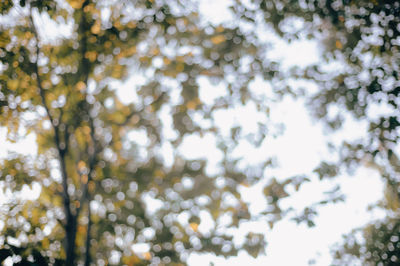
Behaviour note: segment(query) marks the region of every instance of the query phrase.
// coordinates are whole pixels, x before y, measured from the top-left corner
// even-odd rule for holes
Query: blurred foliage
[[[284,0],[270,1],[254,0],[234,8],[251,22],[257,16],[262,17],[265,23],[274,28],[279,35],[289,41],[309,39],[316,40],[321,44],[322,59],[317,63],[303,69],[295,68],[291,70],[293,76],[314,82],[319,88],[307,96],[309,100],[308,106],[312,114],[332,130],[339,130],[348,120],[360,122],[360,132],[365,124],[368,132],[361,139],[344,141],[338,150],[339,160],[332,162],[323,162],[314,172],[321,178],[338,176],[341,169],[346,169],[351,173],[359,166],[371,167],[379,171],[386,186],[385,199],[378,205],[387,211],[388,217],[362,229],[362,240],[356,239],[354,235],[349,235],[346,239],[345,244],[337,253],[338,265],[399,265],[398,225],[400,190],[400,164],[399,155],[400,119],[399,102],[400,84],[399,77],[400,55],[399,47],[400,29],[400,0],[362,0],[358,1],[344,0]],[[310,209],[306,209],[304,213],[310,213]],[[347,261],[348,255],[353,260]]]
[[[400,220],[398,216],[388,218],[369,225],[362,229],[354,230],[352,234],[348,235],[344,238],[344,242],[343,246],[337,248],[335,252],[335,259],[332,264],[335,265],[398,265],[400,256]]]
[[[239,157],[231,156],[238,142],[244,139],[255,147],[260,146],[272,126],[268,116],[270,99],[254,94],[248,87],[258,76],[270,81],[281,79],[276,62],[267,61],[265,47],[254,33],[241,29],[241,19],[218,25],[211,24],[198,13],[196,3],[192,1],[155,0],[122,1],[60,0],[22,0],[0,2],[0,125],[7,128],[7,141],[17,142],[31,133],[35,134],[38,150],[34,157],[12,154],[1,160],[0,187],[7,198],[2,206],[0,230],[1,261],[9,257],[15,264],[28,262],[37,265],[63,263],[67,265],[78,263],[89,265],[119,264],[132,265],[183,265],[191,252],[208,252],[224,256],[234,256],[242,248],[254,257],[264,252],[266,243],[262,235],[250,232],[243,243],[234,243],[232,235],[225,229],[239,227],[242,222],[254,220],[239,192],[239,188],[253,185],[264,177],[264,169],[272,165],[271,158],[261,158],[261,165],[249,165]],[[187,136],[204,138],[207,134],[215,139],[222,156],[216,170],[209,171],[209,162],[204,158],[188,160],[178,151]],[[221,110],[231,110],[252,104],[263,118],[257,124],[258,130],[251,132],[236,124],[225,134],[226,128],[217,124],[214,114]],[[212,85],[223,85],[227,93],[210,102],[204,102],[200,94],[200,79],[206,80]],[[282,190],[272,190],[274,204],[287,194]],[[38,198],[29,201],[24,195],[30,189],[39,193]],[[275,85],[273,91],[281,95],[286,87]],[[130,91],[121,97],[120,90]],[[141,252],[131,247],[142,246]],[[173,150],[167,155],[161,155],[167,150]]]
[[[199,14],[195,1],[153,0],[122,1],[82,0],[55,1],[21,0],[0,3],[0,125],[8,129],[7,140],[15,142],[33,131],[37,138],[38,154],[33,158],[12,154],[2,162],[1,189],[10,196],[9,202],[2,207],[2,259],[12,255],[14,259],[25,260],[24,252],[35,246],[46,261],[66,260],[66,263],[146,265],[150,263],[178,265],[184,263],[191,252],[211,252],[217,255],[234,256],[242,248],[254,257],[264,251],[265,241],[261,235],[249,232],[244,243],[237,245],[224,228],[239,227],[241,222],[255,219],[242,199],[238,188],[253,185],[264,177],[264,168],[273,166],[272,158],[264,158],[260,165],[246,165],[243,160],[232,155],[239,141],[246,141],[256,147],[262,144],[272,126],[269,117],[271,98],[259,96],[248,87],[259,77],[270,82],[275,97],[297,92],[285,84],[284,79],[297,78],[314,82],[319,87],[315,93],[308,96],[311,113],[333,130],[338,130],[350,117],[367,123],[368,133],[363,139],[342,142],[337,161],[321,162],[314,172],[318,179],[335,178],[343,168],[352,171],[362,164],[380,171],[387,186],[385,197],[380,206],[388,210],[388,218],[378,227],[368,227],[356,254],[347,243],[339,253],[338,259],[351,253],[361,259],[361,252],[370,252],[370,258],[392,258],[389,253],[374,255],[373,243],[381,241],[386,247],[391,221],[398,214],[400,164],[397,144],[400,124],[399,110],[399,1],[301,0],[264,0],[236,1],[230,8],[234,18],[227,23],[211,24]],[[294,68],[288,73],[280,71],[279,63],[268,59],[269,46],[257,30],[266,26],[288,41],[315,39],[323,45],[321,62],[303,69]],[[310,179],[304,176],[296,176],[285,180],[270,178],[263,190],[269,206],[262,214],[271,226],[290,210],[282,210],[279,202]],[[186,137],[212,135],[215,139],[222,156],[217,173],[210,174],[208,161],[204,159],[189,160],[178,152]],[[264,119],[258,122],[258,131],[250,133],[239,124],[227,129],[216,123],[215,113],[253,104]],[[326,198],[307,208],[293,220],[313,226],[318,206],[343,200],[339,186],[325,193]],[[226,88],[226,94],[206,103],[200,93],[200,79]],[[40,186],[40,195],[36,201],[24,200],[21,194],[26,184],[31,187]],[[117,96],[120,87],[128,88],[132,100]],[[136,252],[131,247],[143,243],[148,251]],[[20,251],[12,248],[13,239],[21,245]],[[201,224],[213,224],[211,229],[202,231]],[[168,147],[173,151],[168,155],[160,155]],[[37,258],[27,256],[32,263]]]

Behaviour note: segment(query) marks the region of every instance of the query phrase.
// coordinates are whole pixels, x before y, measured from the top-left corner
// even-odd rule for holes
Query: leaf
[[[217,45],[222,43],[225,42],[226,39],[224,35],[220,34],[221,35],[217,35],[213,37],[210,39],[213,44]]]
[[[101,27],[101,22],[98,20],[96,20],[96,21],[91,28],[91,32],[94,34],[96,34],[96,35],[100,33]]]
[[[75,85],[77,86],[75,86],[78,91],[82,91],[86,88],[86,84],[82,81],[80,81]]]
[[[14,91],[18,88],[19,82],[18,80],[9,80],[7,83],[7,88],[11,90],[15,90]]]
[[[68,0],[68,2],[71,6],[72,8],[76,9],[80,9],[82,6],[84,2],[84,0]]]
[[[190,223],[189,225],[191,229],[195,232],[198,232],[198,228],[199,224],[195,223]]]

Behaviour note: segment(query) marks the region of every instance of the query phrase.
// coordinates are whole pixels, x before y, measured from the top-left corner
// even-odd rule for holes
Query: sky
[[[371,169],[361,168],[352,176],[343,174],[333,182],[340,185],[346,197],[346,202],[320,207],[315,227],[311,228],[286,220],[277,223],[272,230],[265,222],[259,222],[243,223],[238,231],[234,233],[235,238],[241,239],[247,231],[255,231],[264,234],[267,241],[266,256],[261,256],[255,259],[241,251],[238,256],[227,259],[213,255],[195,254],[190,255],[187,263],[191,266],[198,266],[209,265],[211,261],[216,265],[296,265],[301,266],[313,261],[315,265],[329,265],[332,260],[330,250],[334,244],[341,241],[343,235],[377,217],[383,213],[366,211],[369,205],[381,199],[383,191],[383,185],[378,174]],[[245,146],[241,147],[241,153],[245,154],[248,161],[256,161],[260,154],[275,155],[278,159],[278,167],[269,174],[279,177],[287,177],[301,173],[310,173],[315,168],[322,158],[328,158],[332,155],[327,151],[326,146],[327,141],[362,136],[363,132],[362,127],[356,123],[348,123],[343,131],[334,135],[327,134],[319,123],[312,120],[302,101],[287,97],[271,109],[271,117],[273,121],[284,122],[285,126],[284,134],[277,138],[272,138],[256,152],[250,150]],[[276,40],[277,42],[272,53],[276,59],[281,59],[286,68],[294,65],[303,66],[319,61],[320,52],[316,43],[311,41],[300,41],[289,44]],[[282,205],[300,210],[309,204],[320,200],[323,191],[329,190],[333,183],[329,182],[310,182],[302,187],[301,191],[282,201]],[[6,129],[0,127],[0,158],[6,157],[9,150],[24,154],[36,154],[35,134],[29,134],[27,138],[16,144],[5,141]],[[185,155],[192,158],[208,156],[215,147],[213,140],[207,137],[201,139],[196,137],[186,141],[181,151]],[[220,1],[202,0],[200,6],[201,12],[207,15],[209,19],[216,23],[220,22],[222,18],[229,18],[229,13],[225,10],[231,1]],[[242,195],[253,213],[257,213],[265,207],[265,200],[262,195],[263,182],[256,186],[242,189]],[[201,89],[200,96],[221,93],[216,89],[205,83]],[[251,123],[251,110],[245,110],[243,122]],[[252,85],[261,90],[267,88],[267,84],[261,82]],[[130,93],[122,87],[118,93],[122,99]],[[221,116],[221,121],[229,121],[230,113]],[[0,205],[6,195],[0,195]],[[210,161],[217,161],[218,158],[211,158]]]

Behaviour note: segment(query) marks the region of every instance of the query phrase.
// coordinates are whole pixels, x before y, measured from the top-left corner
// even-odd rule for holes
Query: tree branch
[[[66,212],[67,216],[71,215],[70,202],[70,198],[68,192],[67,179],[67,175],[65,161],[65,154],[66,150],[65,147],[61,147],[60,135],[59,126],[59,121],[55,122],[55,120],[46,102],[45,90],[42,85],[41,76],[40,76],[38,63],[40,54],[39,40],[38,35],[34,21],[32,15],[32,9],[30,15],[30,19],[32,26],[32,32],[34,33],[36,40],[36,61],[34,65],[34,71],[36,75],[37,85],[39,89],[39,93],[41,98],[42,104],[51,123],[52,127],[54,131],[54,139],[59,156],[61,169],[63,190],[64,207]]]
[[[91,220],[91,214],[90,205],[91,197],[89,189],[89,185],[91,181],[94,169],[97,162],[98,145],[95,138],[94,131],[93,119],[90,115],[90,109],[88,105],[85,109],[89,119],[91,144],[87,146],[88,160],[88,168],[87,179],[85,179],[85,182],[81,182],[83,193],[81,199],[82,203],[77,210],[77,214],[78,216],[83,207],[83,203],[87,201],[87,218],[88,222],[87,227],[85,247],[85,266],[89,266],[91,262],[90,249],[90,234],[92,221]],[[82,57],[81,63],[77,72],[82,74],[81,81],[87,86],[90,70],[90,64],[89,60],[85,56],[87,49],[87,37],[86,33],[90,28],[89,24],[85,17],[86,15],[83,9],[89,4],[90,0],[85,0],[80,10],[81,14],[81,18],[78,30],[81,37],[80,42],[80,53]]]
[[[60,130],[59,126],[61,121],[56,121],[53,116],[49,107],[46,102],[46,95],[45,90],[42,85],[41,77],[39,71],[39,65],[38,65],[40,53],[39,38],[32,14],[32,7],[31,7],[29,16],[33,33],[35,37],[36,41],[36,61],[34,65],[34,71],[36,75],[36,79],[42,104],[51,123],[52,127],[54,131],[54,140],[58,154],[60,165],[61,170],[62,182],[63,192],[62,190],[63,205],[66,217],[66,221],[65,226],[67,243],[66,244],[66,251],[67,263],[74,263],[75,232],[76,230],[76,216],[73,215],[70,204],[72,202],[68,193],[68,173],[67,175],[65,156],[66,154],[68,141],[61,146]],[[68,138],[68,133],[65,133],[64,138]]]

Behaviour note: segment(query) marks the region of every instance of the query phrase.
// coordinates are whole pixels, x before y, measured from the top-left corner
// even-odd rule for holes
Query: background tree
[[[252,20],[258,16],[281,36],[289,41],[306,38],[313,39],[321,43],[322,61],[304,69],[292,69],[292,75],[308,80],[318,85],[316,92],[308,92],[308,105],[312,114],[326,125],[326,129],[338,130],[348,121],[357,121],[360,125],[360,130],[365,129],[365,134],[359,139],[346,139],[336,148],[338,159],[322,163],[316,170],[320,178],[335,177],[345,170],[352,172],[360,166],[372,167],[378,170],[386,186],[385,197],[378,205],[386,210],[388,217],[361,230],[364,237],[362,241],[354,235],[361,234],[357,229],[354,234],[348,236],[344,246],[336,252],[338,265],[356,264],[357,259],[363,265],[395,265],[399,263],[398,227],[400,190],[399,178],[400,170],[399,152],[400,122],[399,101],[400,85],[399,76],[400,54],[399,48],[400,16],[400,1],[372,1],[328,0],[324,1],[308,0],[301,1],[295,0],[263,1],[255,0],[235,10],[242,13],[242,18]],[[305,213],[316,214],[313,210],[307,209]]]
[[[8,128],[7,140],[16,142],[31,132],[36,135],[38,150],[34,157],[11,154],[2,161],[1,188],[8,198],[1,211],[1,260],[12,257],[15,262],[72,265],[78,261],[87,265],[121,264],[134,265],[161,264],[182,264],[191,252],[211,252],[218,255],[231,256],[243,248],[255,257],[264,251],[265,242],[262,235],[250,233],[242,244],[233,244],[231,235],[223,228],[239,226],[239,222],[253,220],[237,188],[253,184],[262,178],[264,169],[271,164],[271,158],[263,158],[260,165],[249,165],[233,153],[240,139],[257,146],[264,140],[267,130],[273,129],[268,118],[269,99],[256,95],[247,87],[257,77],[271,80],[278,79],[277,64],[265,59],[266,50],[253,31],[243,32],[239,20],[225,25],[210,25],[198,13],[195,4],[190,1],[101,1],[80,0],[58,1],[21,0],[1,2],[0,46],[1,126]],[[187,136],[206,136],[210,136],[218,144],[220,159],[216,169],[210,169],[208,160],[188,160],[178,151]],[[237,123],[229,129],[217,124],[214,113],[250,105],[259,115],[255,123],[256,132]],[[199,96],[201,79],[227,87],[225,95],[207,103]],[[27,185],[40,194],[32,202],[22,195]],[[269,193],[274,202],[287,195],[284,190],[272,189]],[[148,248],[142,252],[132,252],[132,244],[141,244]],[[129,96],[118,97],[119,87],[129,87]],[[280,209],[273,209],[275,219],[279,218]],[[203,229],[201,224],[210,224],[209,229]]]

